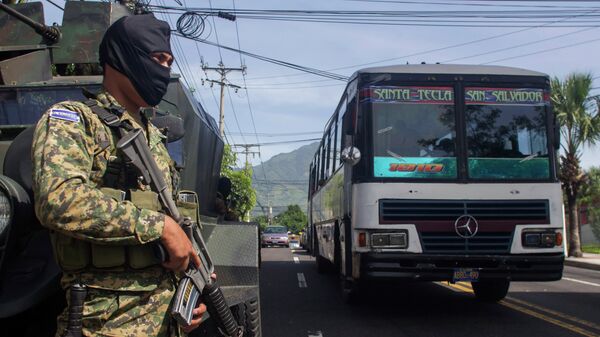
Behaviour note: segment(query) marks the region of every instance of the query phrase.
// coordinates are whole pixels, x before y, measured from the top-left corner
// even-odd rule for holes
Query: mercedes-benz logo
[[[475,236],[478,230],[478,225],[477,221],[473,216],[469,215],[462,215],[456,220],[454,225],[456,233],[461,237],[466,239],[471,238]]]

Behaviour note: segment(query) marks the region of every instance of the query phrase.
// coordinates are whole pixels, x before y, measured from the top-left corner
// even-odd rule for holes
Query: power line
[[[266,146],[277,145],[286,144],[297,143],[313,141],[321,140],[323,138],[309,138],[311,139],[307,139],[293,140],[287,141],[269,142],[256,144],[252,144],[252,145],[256,146]],[[251,145],[251,144],[243,144],[246,145]]]
[[[227,87],[227,91],[232,110],[237,127],[242,139],[245,144],[246,142],[246,141],[241,129],[239,121],[237,115],[234,105],[229,88],[230,87]],[[247,165],[247,161],[246,159],[246,163]]]
[[[491,3],[474,3],[444,2],[422,1],[409,1],[387,0],[346,0],[344,1],[355,2],[380,3],[405,4],[433,5],[456,6],[469,6],[492,7],[508,7],[513,8],[517,7],[532,8],[590,8],[588,7],[579,6],[549,5],[540,5],[518,4],[514,4],[506,5]],[[494,2],[496,1],[479,0],[479,2]],[[578,2],[573,0],[567,2]],[[553,1],[545,1],[548,2],[555,2]]]
[[[64,9],[65,8],[61,7],[51,0],[45,0],[49,3],[61,10],[64,11]]]
[[[252,107],[250,100],[249,93],[247,89],[246,74],[245,72],[242,72],[242,76],[244,85],[244,89],[246,90],[246,98],[253,128],[256,140],[260,144],[260,142],[257,131]],[[241,44],[240,40],[239,31],[238,21],[235,21],[236,34],[237,40],[238,50],[241,50]],[[259,158],[261,165],[264,165],[262,159],[260,146],[259,145],[258,152]],[[245,67],[241,52],[239,52],[240,64],[241,67]],[[267,190],[267,204],[270,205],[270,192],[271,191]],[[232,0],[232,2],[234,13],[236,12],[235,0]],[[267,180],[266,170],[262,169],[263,177]],[[254,170],[253,172],[253,179],[254,177]],[[258,203],[258,197],[257,200]]]
[[[236,19],[273,20],[278,21],[349,24],[431,26],[454,27],[528,27],[533,24],[546,23],[550,20],[568,17],[581,16],[590,8],[580,8],[578,9],[512,10],[459,10],[451,11],[439,10],[387,11],[314,10],[236,9]],[[213,17],[228,9],[202,8],[186,8],[185,10],[195,12],[201,15],[209,15]],[[592,22],[587,18],[570,21],[573,23],[554,26],[558,27],[570,27],[574,26],[583,27]],[[181,11],[181,9],[171,7],[166,9]]]
[[[344,86],[347,84],[345,83],[339,83],[335,84],[323,85],[303,86],[299,86],[279,87],[256,87],[252,86],[248,88],[250,89],[257,90],[282,90],[303,89],[321,88],[326,87],[337,87]]]
[[[325,71],[332,71],[350,69],[367,66],[404,59],[411,57],[429,54],[432,53],[456,48],[487,41],[504,37],[516,34],[538,28],[542,28],[552,24],[552,23],[543,25],[516,30],[511,32],[499,34],[483,38],[437,48],[430,49],[397,57],[382,59],[375,61],[347,66],[328,69]],[[291,74],[272,76],[258,77],[253,79],[263,79],[285,77],[301,76],[306,74],[299,74]]]
[[[525,46],[529,46],[552,40],[566,36],[575,34],[594,29],[599,28],[597,27],[586,28],[572,32],[567,33],[547,38],[541,40],[531,41],[524,43],[503,48],[495,49],[487,52],[466,56],[456,58],[448,60],[442,61],[442,63],[447,63],[465,59],[482,56],[491,54],[501,52],[508,50]]]
[[[284,137],[293,136],[306,135],[323,134],[323,131],[308,131],[304,132],[300,132],[280,133],[243,133],[243,135],[259,135],[263,137]],[[241,135],[239,134],[235,134],[235,133],[232,135]]]
[[[275,59],[244,51],[230,47],[220,45],[216,43],[204,40],[200,40],[192,37],[188,37],[184,36],[179,33],[174,33],[174,35],[181,36],[186,38],[195,40],[199,42],[218,47],[231,51],[238,53],[264,61],[282,66],[288,67],[294,69],[321,76],[342,81],[347,81],[347,77],[337,74],[313,68],[302,66],[288,62]]]
[[[211,17],[213,23],[215,34],[216,39],[218,44],[220,45],[219,39],[217,31],[216,24],[214,20],[214,16]],[[223,63],[222,55],[221,53],[221,49],[219,46],[218,50],[219,54],[220,62]],[[212,12],[212,2],[213,1],[209,0],[209,5]]]
[[[548,52],[567,48],[580,45],[598,41],[600,41],[600,38],[595,38],[597,39],[593,39],[580,42],[567,45],[538,51],[530,53],[499,59],[483,63],[480,63],[483,65],[495,63],[508,60],[539,54]]]

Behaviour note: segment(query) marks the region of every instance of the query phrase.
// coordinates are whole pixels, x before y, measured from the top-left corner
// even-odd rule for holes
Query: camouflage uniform
[[[32,153],[33,165],[33,183],[36,215],[44,226],[49,228],[61,240],[72,240],[69,244],[60,246],[60,253],[55,243],[55,254],[61,253],[68,256],[71,245],[84,244],[101,249],[105,247],[125,246],[129,249],[160,239],[165,221],[164,215],[156,211],[136,207],[132,202],[117,200],[100,191],[109,161],[120,160],[115,147],[118,139],[111,131],[85,103],[66,101],[52,106],[40,119],[35,130]],[[105,336],[173,336],[180,334],[179,329],[167,312],[176,287],[173,275],[158,263],[138,270],[127,265],[98,268],[95,264],[69,271],[63,264],[62,286],[66,289],[76,281],[89,287],[84,307],[83,329],[84,335]],[[150,124],[143,128],[126,111],[121,118],[144,130],[154,157],[167,182],[174,181],[174,165],[163,143],[164,137],[157,128]],[[98,106],[119,105],[114,98],[107,93],[102,93],[97,98]],[[66,310],[59,316],[57,335],[61,335],[65,330],[68,316]],[[137,183],[140,190],[149,190],[148,186]]]

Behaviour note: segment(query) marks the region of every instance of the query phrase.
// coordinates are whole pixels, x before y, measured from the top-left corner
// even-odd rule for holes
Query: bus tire
[[[510,284],[510,280],[484,280],[480,281],[471,283],[475,295],[478,300],[485,302],[496,302],[501,300],[506,297],[509,289]]]
[[[341,274],[342,268],[342,261],[341,250],[340,231],[339,226],[336,222],[334,233],[334,268],[336,272]]]
[[[345,304],[353,305],[362,304],[364,297],[362,286],[360,281],[347,280],[344,275],[340,275],[340,289],[342,300]]]
[[[232,311],[236,320],[240,326],[244,327],[244,332],[243,337],[261,337],[261,327],[260,306],[260,302],[258,298],[254,298],[247,301],[232,307]]]

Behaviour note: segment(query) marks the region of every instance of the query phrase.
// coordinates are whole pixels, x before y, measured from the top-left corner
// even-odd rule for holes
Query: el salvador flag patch
[[[79,113],[72,111],[64,109],[51,109],[49,114],[50,118],[54,118],[69,121],[79,123],[80,119]]]

